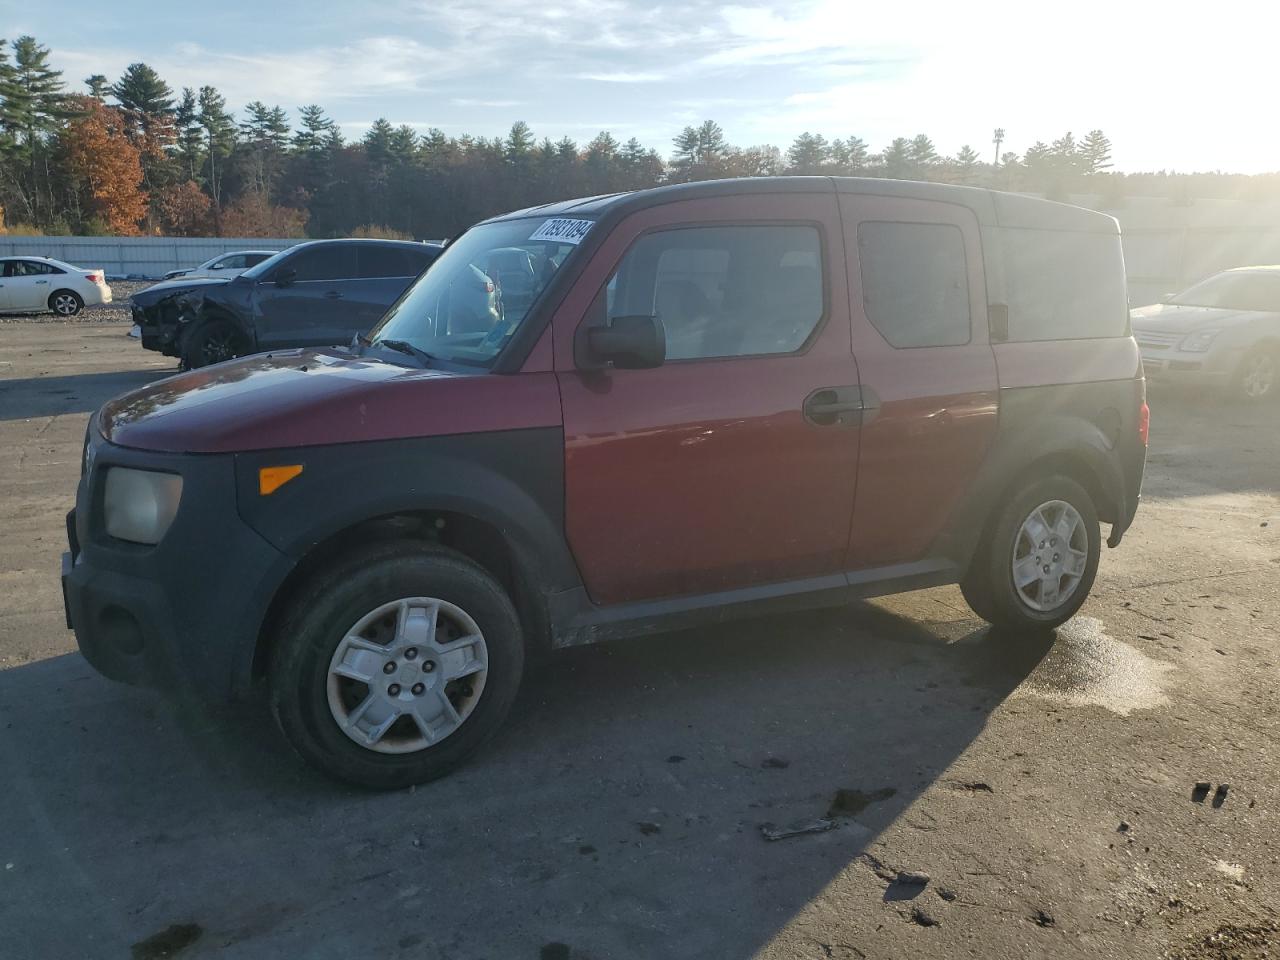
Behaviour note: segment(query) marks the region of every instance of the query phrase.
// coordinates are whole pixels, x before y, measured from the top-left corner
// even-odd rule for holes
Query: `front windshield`
[[[1216,274],[1169,300],[1172,305],[1220,308],[1238,310],[1280,312],[1280,275],[1245,272]]]
[[[370,335],[372,341],[402,341],[431,356],[446,360],[489,366],[526,317],[540,294],[590,227],[591,221],[536,218],[497,222],[474,227],[452,244],[387,313]]]

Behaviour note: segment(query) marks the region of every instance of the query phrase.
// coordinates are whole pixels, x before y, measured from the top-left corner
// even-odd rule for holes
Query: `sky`
[[[220,0],[215,4],[129,0],[0,1],[0,37],[30,34],[53,49],[51,60],[75,89],[93,72],[115,79],[129,62],[147,61],[175,88],[214,84],[235,110],[255,99],[290,109],[318,102],[356,139],[379,116],[418,128],[496,137],[524,119],[539,138],[569,136],[584,143],[602,128],[670,154],[672,138],[683,126],[714,118],[734,145],[788,144],[801,132],[860,137],[879,151],[894,137],[928,133],[943,154],[968,144],[989,159],[994,127],[1008,131],[1004,149],[1022,153],[1032,142],[1100,128],[1110,137],[1117,170],[1219,170],[1248,173],[1280,170],[1280,129],[1272,102],[1280,91],[1280,60],[1271,53],[1280,35],[1280,4],[1259,0],[1204,3],[1075,0],[1051,5],[1030,0],[921,0],[872,4],[841,0],[775,0],[727,3],[716,0],[379,0],[369,3]]]

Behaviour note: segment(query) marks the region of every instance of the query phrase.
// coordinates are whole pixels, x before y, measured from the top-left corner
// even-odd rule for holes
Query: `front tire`
[[[1002,509],[981,544],[960,587],[973,611],[995,626],[1024,630],[1052,630],[1072,617],[1084,603],[1094,582],[1100,555],[1101,537],[1095,505],[1084,487],[1067,476],[1055,475],[1031,482]]]
[[[1272,400],[1280,393],[1280,350],[1271,346],[1258,346],[1249,352],[1242,361],[1234,380],[1234,394],[1237,399],[1249,403],[1259,403]]]
[[[189,333],[183,346],[181,362],[186,369],[193,369],[233,359],[244,354],[246,350],[243,337],[231,321],[219,318],[206,321]]]
[[[58,290],[51,294],[48,300],[48,306],[50,310],[60,317],[69,318],[78,315],[84,307],[84,301],[74,290]]]
[[[331,777],[373,789],[394,789],[442,777],[467,760],[502,724],[518,691],[524,663],[524,643],[518,615],[507,593],[488,573],[460,553],[435,545],[401,542],[361,549],[315,578],[292,603],[275,640],[269,672],[273,713],[288,741],[305,760]]]

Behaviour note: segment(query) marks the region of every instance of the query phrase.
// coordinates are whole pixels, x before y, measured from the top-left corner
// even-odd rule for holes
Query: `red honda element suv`
[[[958,582],[978,616],[1009,628],[1052,629],[1077,612],[1095,580],[1104,522],[1116,547],[1138,506],[1148,420],[1140,355],[1129,330],[1121,241],[1113,218],[1070,206],[960,186],[819,177],[716,181],[559,203],[493,218],[463,233],[363,339],[347,348],[279,351],[226,362],[158,382],[108,403],[91,420],[63,572],[68,621],[86,658],[107,677],[220,699],[240,697],[263,680],[283,732],[304,758],[335,777],[384,789],[424,781],[452,770],[500,726],[516,694],[527,653],[743,615]]]

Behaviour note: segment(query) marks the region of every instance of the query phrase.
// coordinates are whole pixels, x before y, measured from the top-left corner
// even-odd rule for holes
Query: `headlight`
[[[162,539],[173,520],[178,507],[182,489],[182,479],[179,475],[111,466],[106,476],[104,506],[106,531],[110,536],[123,540],[146,544],[156,544]]]
[[[1178,346],[1180,350],[1188,352],[1203,352],[1207,351],[1216,337],[1221,331],[1217,329],[1208,329],[1194,332],[1183,339]]]

